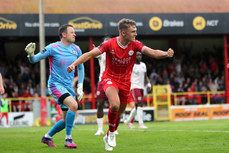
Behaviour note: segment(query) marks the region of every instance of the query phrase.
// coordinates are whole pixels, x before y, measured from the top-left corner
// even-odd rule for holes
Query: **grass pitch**
[[[212,120],[210,121],[196,121],[174,122],[149,122],[144,124],[150,128],[143,130],[137,128],[138,124],[134,123],[136,129],[128,129],[126,125],[120,124],[118,131],[120,134],[116,136],[117,145],[112,152],[123,153],[229,153],[229,120]],[[97,125],[77,125],[77,127],[73,129],[73,139],[78,146],[78,149],[69,149],[64,147],[65,134],[65,130],[58,133],[53,137],[54,143],[58,146],[55,148],[51,148],[40,142],[42,137],[51,127],[34,127],[12,128],[0,128],[0,152],[3,153],[58,153],[66,152],[71,153],[71,152],[86,153],[101,153],[105,152],[103,140],[103,136],[94,136],[94,134],[97,130]],[[104,125],[105,132],[109,125]]]

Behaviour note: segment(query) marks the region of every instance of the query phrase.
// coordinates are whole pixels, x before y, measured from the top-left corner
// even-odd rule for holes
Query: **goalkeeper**
[[[35,63],[43,59],[48,58],[49,60],[50,73],[48,83],[48,88],[49,92],[57,102],[62,110],[63,111],[62,120],[58,121],[50,130],[50,131],[43,136],[41,140],[42,143],[46,144],[51,147],[57,146],[53,143],[52,138],[57,132],[59,132],[65,128],[66,130],[65,147],[72,148],[77,148],[77,146],[72,140],[72,129],[74,121],[78,107],[78,104],[75,99],[75,93],[73,89],[73,81],[75,72],[67,73],[67,67],[82,55],[81,49],[76,45],[74,44],[76,35],[74,31],[74,28],[70,25],[65,24],[60,27],[58,32],[60,40],[47,46],[38,54],[34,55],[35,47],[35,43],[30,43],[26,46],[25,50],[28,54],[28,58],[31,63]],[[77,98],[79,102],[82,98],[83,94],[84,67],[82,63],[77,66],[78,75]]]

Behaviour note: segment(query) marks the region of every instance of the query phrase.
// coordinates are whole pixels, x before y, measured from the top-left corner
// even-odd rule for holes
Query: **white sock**
[[[103,118],[97,118],[97,122],[98,128],[99,130],[103,130]]]
[[[72,136],[70,135],[66,135],[65,139],[72,139]]]
[[[138,107],[137,109],[137,113],[139,124],[139,126],[143,125],[143,108],[142,107]]]
[[[134,109],[132,109],[127,119],[128,124],[135,116],[137,112],[135,107]]]

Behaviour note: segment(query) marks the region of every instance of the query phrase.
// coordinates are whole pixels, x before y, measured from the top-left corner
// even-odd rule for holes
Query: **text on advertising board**
[[[75,30],[77,31],[84,32],[85,29],[101,29],[103,28],[103,24],[100,21],[92,19],[88,17],[80,17],[69,21],[68,24],[72,25]]]
[[[17,24],[13,21],[6,19],[2,17],[0,17],[0,31],[2,29],[6,30],[7,29],[12,30],[10,29],[15,30],[17,28]]]

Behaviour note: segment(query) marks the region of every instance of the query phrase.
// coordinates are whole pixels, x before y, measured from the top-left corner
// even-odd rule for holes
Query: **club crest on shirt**
[[[110,81],[108,81],[107,84],[112,84],[112,82]]]
[[[63,91],[67,90],[63,87],[61,87],[61,90]]]
[[[129,54],[131,57],[134,53],[134,51],[132,50],[131,51],[130,49]]]
[[[72,53],[76,55],[76,51],[74,50],[72,50]]]

